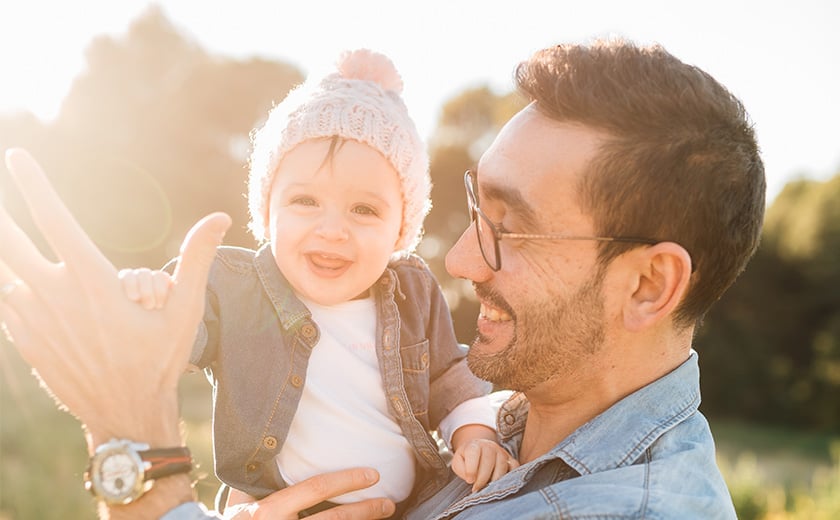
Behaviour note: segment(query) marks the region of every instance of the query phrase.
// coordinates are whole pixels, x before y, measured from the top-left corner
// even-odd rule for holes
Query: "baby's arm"
[[[140,303],[145,309],[161,309],[165,304],[172,285],[171,275],[167,272],[160,270],[153,271],[147,268],[123,269],[118,274],[122,287],[127,297],[131,300]]]
[[[481,424],[467,424],[459,428],[453,433],[451,443],[454,453],[451,466],[454,473],[468,483],[473,484],[473,492],[480,490],[490,482],[498,479],[520,465],[502,446],[497,443],[495,430]]]

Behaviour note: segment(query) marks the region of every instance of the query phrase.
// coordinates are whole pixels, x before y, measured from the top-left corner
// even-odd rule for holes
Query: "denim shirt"
[[[516,469],[476,493],[470,493],[470,486],[456,477],[442,490],[407,515],[407,520],[459,519],[634,519],[736,519],[731,497],[716,465],[714,443],[706,420],[698,410],[700,399],[697,354],[693,351],[688,360],[669,374],[626,397],[578,429],[543,456]],[[523,394],[514,394],[502,407],[499,414],[499,434],[506,448],[517,457],[529,406]]]
[[[204,318],[200,325],[190,362],[205,371],[213,386],[213,428],[215,473],[222,482],[260,498],[285,486],[275,461],[287,435],[305,383],[309,357],[320,335],[307,307],[297,298],[277,267],[268,244],[257,251],[232,247],[220,247],[209,275]],[[488,393],[490,385],[476,378],[466,366],[464,349],[456,342],[449,311],[438,284],[424,262],[416,256],[406,255],[391,262],[372,289],[377,311],[376,351],[389,410],[414,449],[418,472],[413,496],[420,499],[440,489],[448,481],[448,469],[430,432],[461,402]]]

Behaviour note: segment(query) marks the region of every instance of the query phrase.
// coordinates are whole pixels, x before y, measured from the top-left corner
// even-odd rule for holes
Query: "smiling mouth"
[[[482,303],[480,307],[479,317],[490,321],[497,322],[511,321],[512,319],[511,315],[505,311],[498,309]]]

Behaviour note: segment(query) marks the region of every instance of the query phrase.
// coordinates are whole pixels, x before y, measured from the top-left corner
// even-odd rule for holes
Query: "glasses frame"
[[[501,268],[501,253],[499,243],[502,239],[507,238],[526,240],[560,240],[614,242],[631,243],[651,245],[658,244],[660,240],[638,237],[622,237],[583,236],[559,234],[549,234],[517,233],[500,231],[497,225],[491,221],[479,206],[479,201],[474,179],[471,170],[467,170],[464,175],[464,180],[467,197],[467,204],[471,221],[471,225],[475,224],[477,240],[483,259],[490,269],[497,273]],[[485,249],[487,247],[483,242],[480,227],[482,223],[489,227],[493,236],[493,248],[495,263],[491,262]]]

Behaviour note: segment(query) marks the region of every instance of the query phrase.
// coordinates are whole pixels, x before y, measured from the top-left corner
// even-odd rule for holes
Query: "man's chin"
[[[500,351],[492,352],[491,347],[483,342],[480,338],[476,338],[469,350],[467,357],[467,364],[470,370],[478,377],[495,385],[510,385],[510,380],[511,372],[513,368],[507,355],[507,349],[503,347]]]

